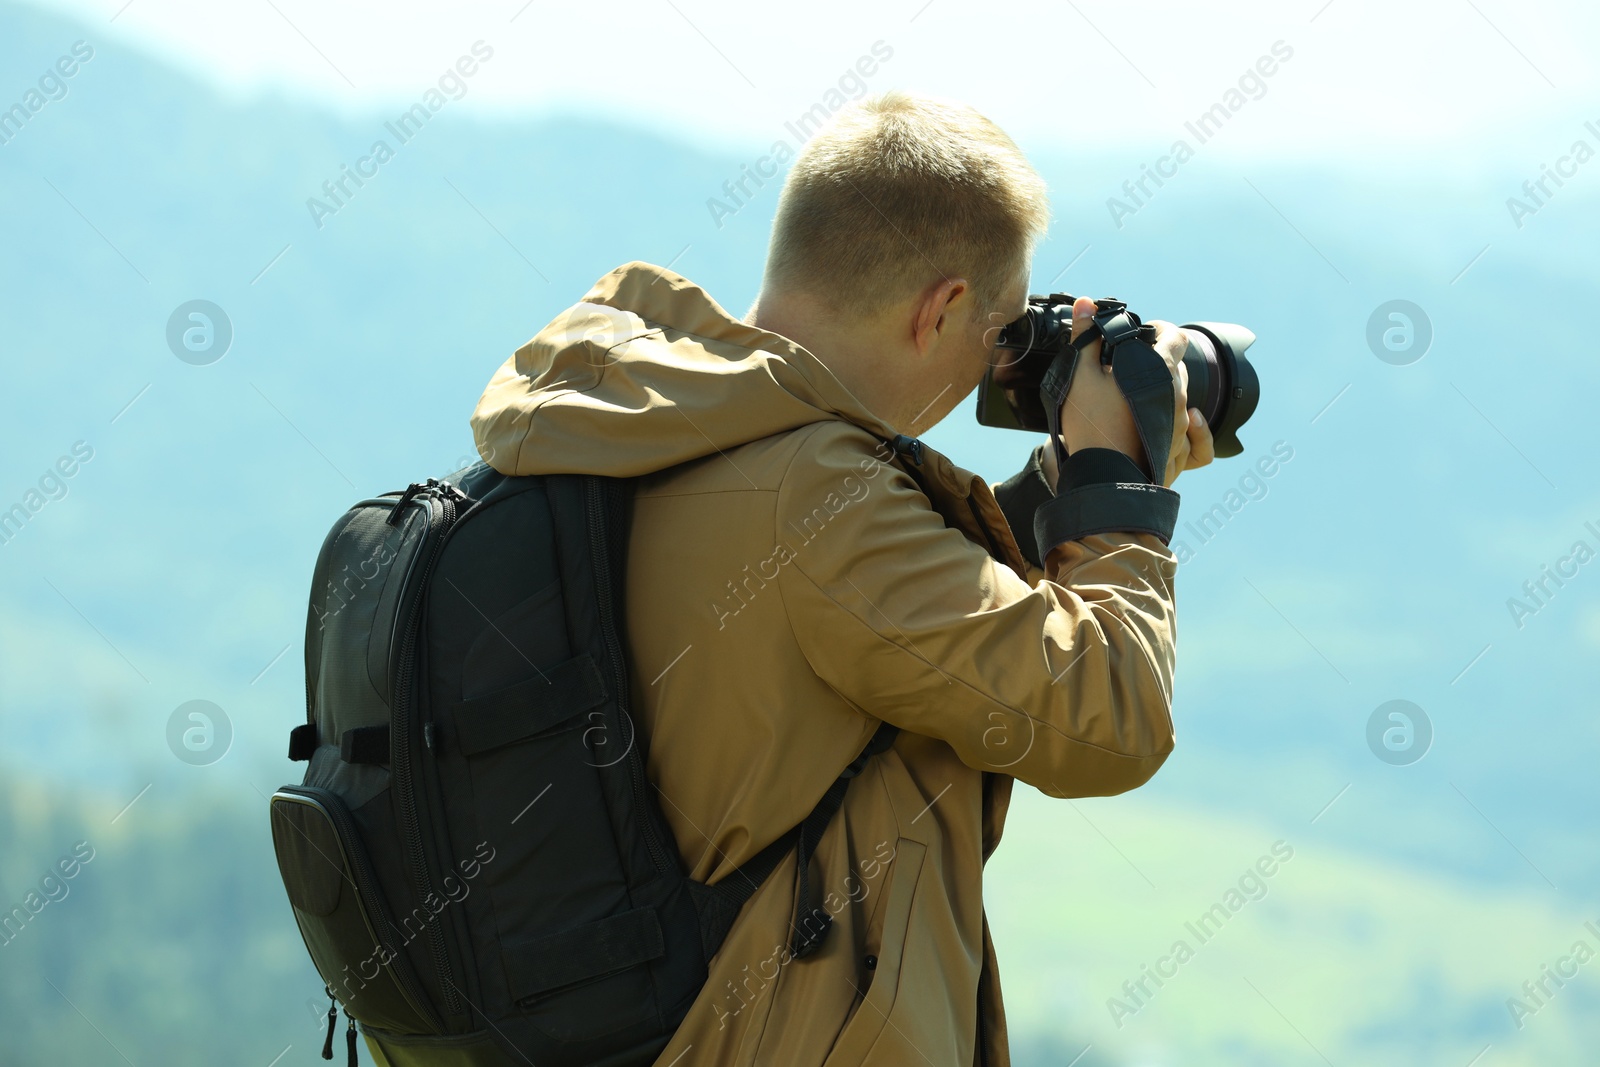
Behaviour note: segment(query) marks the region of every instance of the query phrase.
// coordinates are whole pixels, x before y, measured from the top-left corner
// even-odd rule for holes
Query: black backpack
[[[816,951],[832,922],[809,888],[809,859],[853,776],[898,733],[885,723],[802,822],[713,887],[689,880],[646,773],[645,741],[630,715],[622,600],[632,481],[581,475],[509,477],[481,464],[354,505],[328,534],[315,565],[306,636],[307,722],[291,731],[289,758],[310,761],[302,784],[279,789],[269,802],[275,852],[297,923],[330,998],[324,1058],[331,1058],[338,1002],[346,1011],[348,1062],[356,1064],[356,1023],[395,1067],[414,1064],[629,1067],[654,1061],[702,988],[709,964],[744,902],[792,848],[797,850],[797,898],[788,947],[797,959]]]

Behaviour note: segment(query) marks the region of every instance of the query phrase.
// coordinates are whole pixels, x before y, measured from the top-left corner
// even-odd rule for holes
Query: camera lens
[[[1196,329],[1185,328],[1181,330],[1189,343],[1183,361],[1188,371],[1188,405],[1199,409],[1209,425],[1213,423],[1220,409],[1223,397],[1222,374],[1215,347],[1207,335]]]
[[[1203,322],[1185,324],[1182,329],[1189,343],[1183,361],[1188,373],[1188,406],[1199,408],[1212,432],[1216,457],[1223,458],[1239,454],[1243,449],[1236,432],[1252,415],[1259,401],[1260,389],[1256,372],[1244,353],[1256,339],[1253,332],[1236,324]]]

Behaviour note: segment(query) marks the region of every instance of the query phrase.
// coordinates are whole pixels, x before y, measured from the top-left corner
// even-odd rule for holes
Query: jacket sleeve
[[[843,423],[830,423],[810,434],[792,460],[777,495],[775,521],[781,560],[779,583],[794,636],[813,670],[847,701],[868,715],[949,743],[968,767],[1010,774],[1053,796],[1114,795],[1146,782],[1170,753],[1174,740],[1170,711],[1175,656],[1174,581],[1177,561],[1159,537],[1149,533],[1095,533],[1051,547],[1042,578],[1031,586],[943,521],[909,475],[874,458],[871,439]]]

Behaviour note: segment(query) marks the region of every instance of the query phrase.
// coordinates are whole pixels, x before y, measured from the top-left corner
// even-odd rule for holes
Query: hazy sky
[[[633,0],[602,5],[506,0],[460,5],[298,0],[60,0],[47,6],[79,16],[104,39],[134,43],[234,92],[287,91],[344,111],[413,101],[480,38],[497,57],[471,80],[462,108],[508,108],[532,112],[584,107],[701,140],[759,147],[782,133],[783,123],[818,103],[879,40],[893,55],[864,80],[866,90],[911,86],[974,103],[1033,149],[1090,135],[1159,152],[1184,133],[1184,123],[1220,101],[1279,40],[1293,55],[1249,93],[1225,139],[1223,153],[1306,157],[1385,152],[1407,169],[1449,162],[1417,158],[1435,146],[1488,159],[1514,152],[1519,171],[1560,155],[1600,109],[1594,102],[1600,22],[1595,5],[1553,0],[1237,0],[1231,3],[988,0],[980,6],[949,0],[817,0],[801,7],[730,0]]]

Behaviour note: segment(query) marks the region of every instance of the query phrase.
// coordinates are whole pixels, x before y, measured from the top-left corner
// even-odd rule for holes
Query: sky
[[[298,0],[257,0],[225,5],[199,0],[58,0],[45,6],[104,26],[103,35],[143,49],[236,95],[287,93],[344,113],[409,104],[479,39],[509,57],[471,81],[464,109],[540,114],[573,109],[611,115],[712,144],[764,144],[844,79],[845,94],[895,87],[930,89],[972,103],[1028,146],[1067,149],[1082,139],[1163,149],[1280,43],[1291,56],[1249,92],[1250,122],[1232,124],[1223,153],[1313,160],[1381,152],[1437,172],[1476,159],[1524,154],[1534,167],[1555,157],[1600,109],[1589,105],[1598,79],[1592,44],[1600,38],[1600,8],[1555,0],[1318,0],[1113,4],[1100,0],[992,2],[965,8],[954,0],[899,0],[874,5],[824,0],[796,8],[728,0],[634,0],[606,5],[603,21],[586,5],[510,0],[406,10],[373,0],[329,4]],[[858,81],[851,70],[878,43],[893,54]]]

